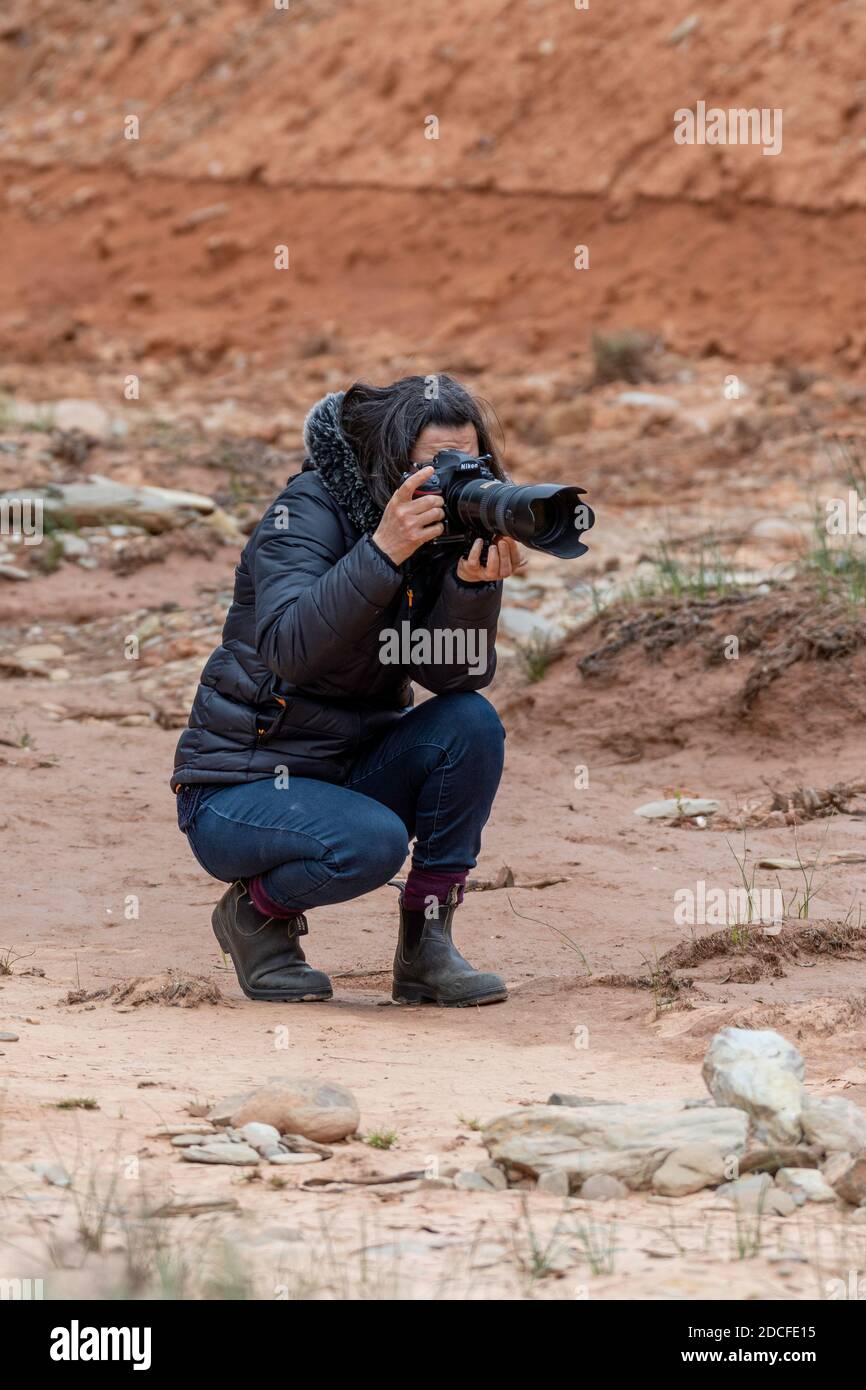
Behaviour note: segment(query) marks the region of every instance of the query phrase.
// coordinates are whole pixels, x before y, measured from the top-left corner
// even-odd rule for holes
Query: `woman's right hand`
[[[444,530],[444,503],[441,494],[429,494],[417,498],[413,495],[420,484],[427,481],[434,472],[433,465],[428,465],[412,473],[394,493],[386,507],[378,527],[371,537],[374,542],[396,565],[400,565],[424,544],[442,534]]]

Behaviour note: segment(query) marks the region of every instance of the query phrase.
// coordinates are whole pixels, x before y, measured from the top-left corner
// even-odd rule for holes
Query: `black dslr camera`
[[[579,537],[594,525],[594,512],[581,498],[585,492],[583,488],[555,484],[517,485],[499,480],[487,465],[491,455],[476,457],[454,450],[441,450],[431,460],[436,472],[417,488],[414,495],[442,494],[445,508],[445,531],[430,546],[467,548],[480,536],[487,546],[496,534],[509,536],[531,548],[563,558],[579,557],[589,549]],[[430,465],[417,465],[403,476],[403,481],[420,467]]]

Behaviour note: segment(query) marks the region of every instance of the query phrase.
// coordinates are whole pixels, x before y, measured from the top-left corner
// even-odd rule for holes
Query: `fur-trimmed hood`
[[[345,392],[333,392],[326,395],[311,408],[304,422],[303,439],[308,456],[303,469],[315,469],[329,493],[359,530],[369,532],[375,530],[383,513],[372,497],[354,451],[343,433],[341,425],[341,410]]]

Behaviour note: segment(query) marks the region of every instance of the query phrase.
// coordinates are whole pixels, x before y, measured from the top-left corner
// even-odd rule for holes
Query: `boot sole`
[[[333,998],[333,990],[293,994],[282,991],[257,989],[248,985],[231,949],[230,943],[221,934],[217,924],[215,910],[212,920],[213,931],[221,951],[231,959],[241,988],[246,997],[255,1001],[292,1003],[315,1002],[325,1002]]]
[[[508,997],[507,990],[480,995],[457,1000],[441,1000],[420,987],[402,985],[392,991],[392,999],[394,1003],[407,1005],[430,1004],[445,1008],[458,1008],[488,1005],[506,1001]]]

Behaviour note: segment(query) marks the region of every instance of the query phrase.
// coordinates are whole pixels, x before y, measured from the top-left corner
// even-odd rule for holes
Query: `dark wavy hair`
[[[446,374],[427,375],[408,376],[381,388],[357,381],[348,389],[342,402],[341,425],[344,434],[354,451],[375,501],[384,509],[410,463],[410,456],[417,439],[426,426],[475,426],[480,454],[489,454],[491,471],[499,478],[505,477],[493,431],[501,438],[501,427],[492,407]]]

